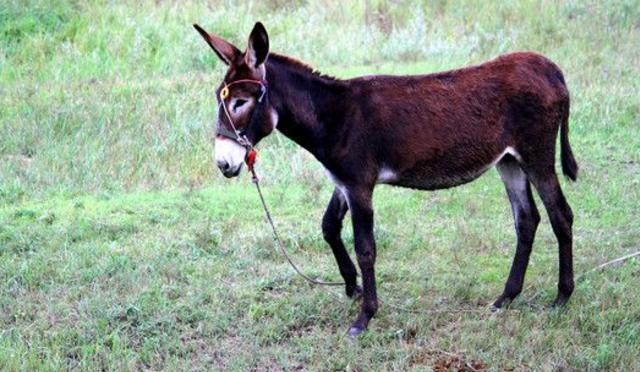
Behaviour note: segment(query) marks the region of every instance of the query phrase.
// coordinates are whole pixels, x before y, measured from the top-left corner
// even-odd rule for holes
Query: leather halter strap
[[[261,89],[261,94],[257,101],[258,105],[254,109],[247,127],[251,125],[254,120],[255,114],[263,100],[267,90],[267,82],[264,80],[244,79],[240,79],[225,85],[219,94],[220,98],[220,104],[232,128],[232,131],[220,125],[216,128],[216,135],[222,136],[233,140],[245,147],[250,148],[252,147],[248,140],[240,132],[236,127],[235,124],[230,115],[226,104],[225,99],[229,97],[231,86],[242,83],[251,83],[260,85]]]

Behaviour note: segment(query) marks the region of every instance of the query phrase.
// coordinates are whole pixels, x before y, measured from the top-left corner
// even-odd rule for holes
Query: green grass
[[[346,340],[344,331],[359,309],[340,290],[311,287],[297,277],[277,253],[254,189],[246,175],[232,182],[221,177],[212,165],[211,128],[215,115],[213,91],[225,70],[191,26],[194,21],[242,46],[254,22],[262,19],[270,33],[272,49],[306,60],[322,71],[342,77],[376,73],[425,73],[477,63],[504,52],[527,49],[541,52],[561,65],[572,93],[571,142],[581,169],[577,183],[562,183],[575,214],[575,271],[578,276],[604,261],[638,250],[640,239],[640,55],[640,1],[559,2],[442,1],[370,2],[290,1],[185,3],[11,0],[0,3],[0,370],[115,369],[426,369],[456,363],[491,369],[573,369],[640,370],[640,261],[633,260],[584,277],[566,309],[550,311],[542,308],[554,298],[557,278],[557,244],[545,216],[539,229],[523,294],[508,310],[493,315],[485,307],[502,291],[516,243],[511,214],[501,182],[494,169],[474,183],[450,190],[419,192],[382,186],[375,193],[380,312],[357,343]],[[321,237],[320,220],[332,189],[319,164],[280,134],[261,143],[258,169],[276,222],[292,255],[311,275],[333,280],[340,279],[332,256]],[[399,312],[390,305],[406,306],[422,313]],[[346,227],[343,237],[351,245],[352,232]]]

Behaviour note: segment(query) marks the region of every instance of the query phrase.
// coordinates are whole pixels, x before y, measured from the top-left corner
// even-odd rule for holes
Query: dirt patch
[[[486,371],[489,367],[481,360],[477,359],[469,361],[466,361],[462,356],[449,354],[446,354],[439,357],[436,361],[434,365],[434,371],[438,372],[453,371],[473,372],[474,371]]]

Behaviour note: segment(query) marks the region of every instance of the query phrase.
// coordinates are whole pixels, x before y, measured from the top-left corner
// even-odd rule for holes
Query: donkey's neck
[[[279,117],[277,129],[286,136],[309,151],[320,160],[326,156],[325,152],[328,150],[327,141],[336,140],[331,134],[340,126],[345,113],[344,96],[347,92],[347,86],[344,81],[321,75],[308,67],[286,57],[278,55],[272,55],[268,60],[266,73],[270,91],[270,100]]]

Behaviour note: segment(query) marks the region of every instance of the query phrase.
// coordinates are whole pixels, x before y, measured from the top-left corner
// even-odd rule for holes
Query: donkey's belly
[[[399,176],[397,180],[388,183],[393,185],[424,190],[432,190],[448,188],[471,182],[483,174],[492,164],[488,165],[490,166],[460,172],[445,174],[447,173],[432,172],[425,170],[418,172],[407,172]]]
[[[380,182],[398,186],[426,190],[433,190],[453,187],[470,182],[478,178],[507,154],[519,158],[517,153],[512,147],[508,147],[496,156],[488,156],[477,159],[473,161],[460,161],[460,159],[452,159],[448,158],[434,159],[420,163],[395,175],[395,177],[387,177]]]

